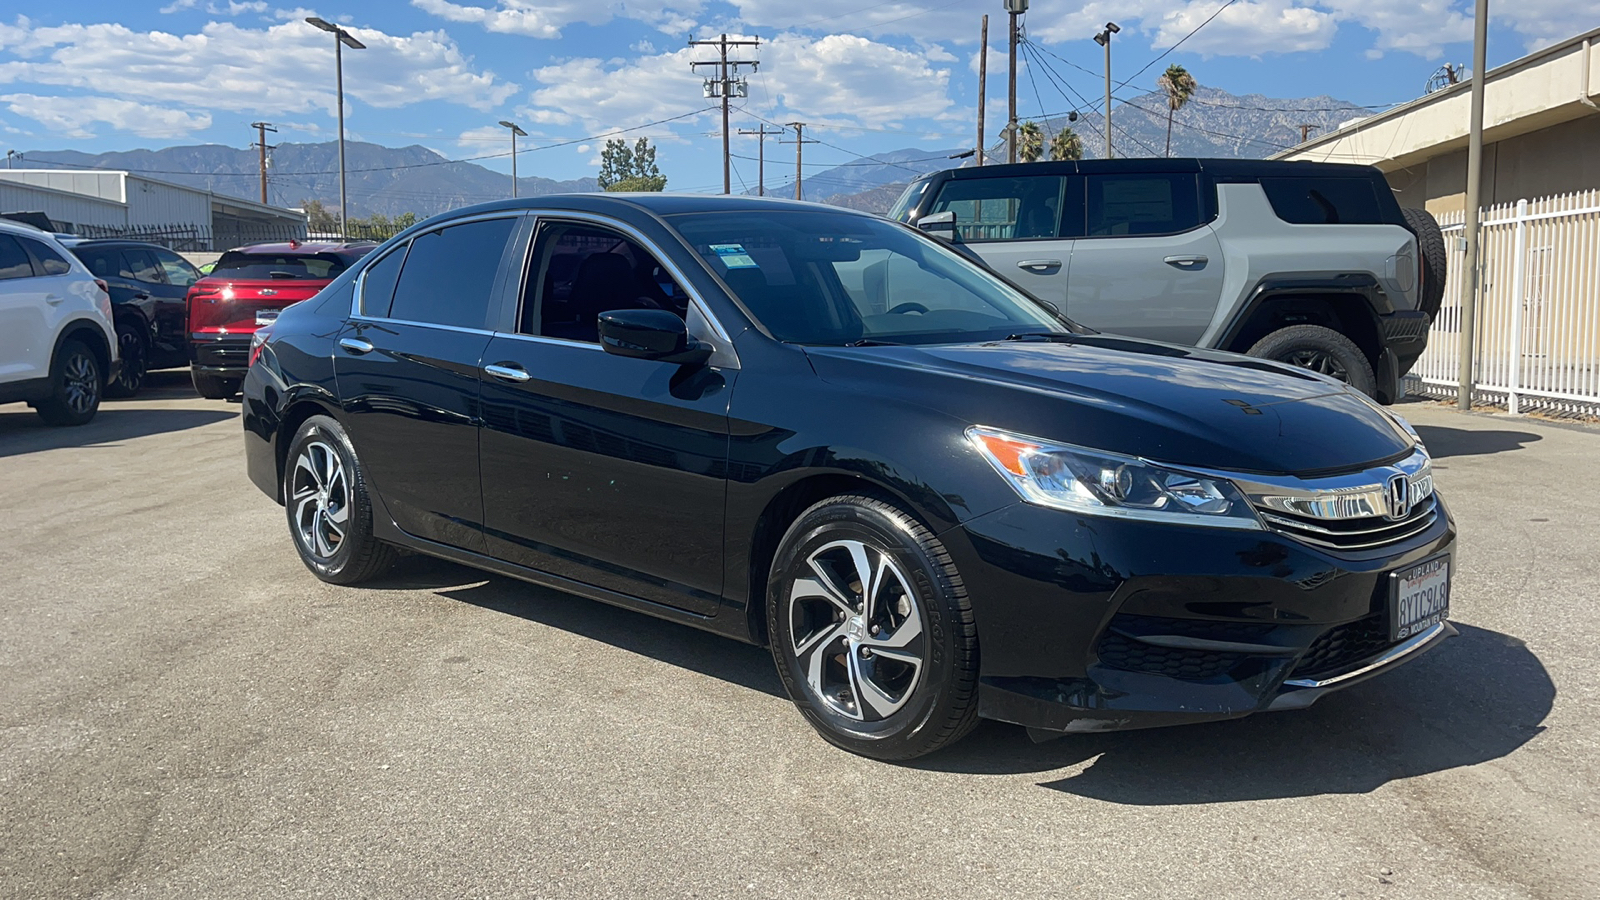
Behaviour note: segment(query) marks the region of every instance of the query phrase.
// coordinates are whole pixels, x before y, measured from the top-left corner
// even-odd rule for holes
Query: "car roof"
[[[958,179],[1018,176],[1024,175],[1173,173],[1204,173],[1219,177],[1301,176],[1312,175],[1355,177],[1368,177],[1379,172],[1374,167],[1358,164],[1227,158],[1126,158],[1068,161],[1044,161],[1029,163],[999,164],[943,170],[922,176],[918,180],[942,176]]]
[[[641,210],[659,217],[691,213],[725,212],[821,211],[877,218],[870,214],[824,204],[767,197],[656,192],[591,192],[585,193],[554,194],[485,203],[453,211],[445,216],[451,218],[508,210],[539,209],[582,211],[621,215]],[[443,217],[428,221],[445,221]]]
[[[169,249],[163,245],[153,242],[119,238],[82,238],[73,237],[61,239],[61,243],[69,249],[74,249],[90,247],[134,247],[160,249]]]
[[[371,241],[307,241],[292,240],[286,241],[255,243],[229,249],[225,253],[249,255],[318,254],[326,253],[345,254],[357,251],[366,252],[376,247],[378,243]]]

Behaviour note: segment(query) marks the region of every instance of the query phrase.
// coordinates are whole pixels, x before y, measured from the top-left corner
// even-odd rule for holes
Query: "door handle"
[[[1060,260],[1052,259],[1035,259],[1031,260],[1022,260],[1017,263],[1018,268],[1039,271],[1055,268],[1059,268],[1062,264]]]
[[[1190,255],[1186,256],[1181,255],[1165,257],[1164,262],[1179,268],[1189,269],[1203,267],[1208,261],[1208,257],[1204,255]]]
[[[517,383],[527,382],[531,379],[531,375],[521,367],[514,365],[489,364],[483,367],[484,372],[500,380]]]
[[[51,293],[46,295],[44,299],[48,304],[55,305],[60,304],[65,299],[62,295]]]
[[[363,355],[370,352],[374,349],[374,345],[367,341],[358,338],[348,337],[338,339],[338,345],[343,349],[352,354],[359,355]]]
[[[132,299],[137,300],[141,300],[148,299],[151,295],[147,292],[139,292],[132,295]]]

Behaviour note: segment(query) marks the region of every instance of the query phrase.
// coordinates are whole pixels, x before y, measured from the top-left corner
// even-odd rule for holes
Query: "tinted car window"
[[[371,265],[365,271],[362,290],[361,308],[364,315],[387,318],[402,264],[404,263],[409,242],[399,246]]]
[[[164,283],[160,267],[153,255],[145,249],[129,247],[122,250],[124,265],[123,275],[145,283],[159,284]]]
[[[626,309],[665,309],[686,316],[689,296],[651,254],[637,243],[615,231],[594,226],[555,222],[541,226],[535,249],[536,266],[531,269],[524,291],[520,330],[526,333],[571,340],[598,342],[597,321],[601,312]]]
[[[466,223],[423,234],[413,239],[393,296],[390,317],[410,321],[484,329],[499,265],[517,220],[509,217]]]
[[[1087,234],[1091,236],[1127,236],[1173,234],[1196,228],[1201,224],[1196,175],[1191,174],[1153,174],[1093,175],[1087,176]]]
[[[0,234],[0,279],[16,279],[34,276],[31,260],[18,241],[10,235]]]
[[[163,249],[151,248],[149,252],[153,254],[161,267],[169,284],[181,287],[188,287],[195,283],[200,277],[197,269],[173,251]]]
[[[240,279],[294,279],[329,280],[343,272],[347,266],[347,260],[335,254],[262,254],[231,251],[222,255],[211,273],[216,276]]]
[[[1335,177],[1262,177],[1260,182],[1277,216],[1285,222],[1296,224],[1380,224],[1384,222],[1372,180],[1365,178]]]
[[[49,276],[68,274],[71,270],[71,266],[60,254],[43,242],[26,238],[18,238],[25,248],[33,254],[35,260],[42,269],[38,274]]]
[[[967,242],[1056,238],[1060,235],[1060,214],[1065,178],[1057,176],[1032,176],[1013,178],[984,178],[952,179],[946,182],[928,212],[955,211],[958,237]]]
[[[908,186],[889,211],[888,216],[892,221],[908,222],[910,212],[914,209],[929,185],[929,181],[921,180],[912,183]]]
[[[95,277],[112,278],[118,275],[123,266],[119,250],[100,247],[76,247],[73,252]]]

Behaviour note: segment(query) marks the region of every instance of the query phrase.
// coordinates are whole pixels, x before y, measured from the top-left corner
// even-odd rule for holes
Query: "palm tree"
[[[1018,128],[1017,132],[1019,157],[1021,161],[1029,163],[1039,161],[1042,156],[1044,147],[1042,131],[1037,124],[1030,120],[1022,123]]]
[[[1083,144],[1081,138],[1069,127],[1062,127],[1052,138],[1050,142],[1050,151],[1052,160],[1081,160],[1083,155]]]
[[[1197,81],[1180,65],[1172,63],[1158,80],[1158,86],[1166,92],[1169,110],[1166,139],[1166,156],[1170,157],[1171,133],[1173,114],[1184,106],[1198,89]]]

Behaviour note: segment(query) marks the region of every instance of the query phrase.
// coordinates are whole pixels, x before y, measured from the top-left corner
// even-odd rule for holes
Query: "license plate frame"
[[[273,324],[278,318],[281,312],[279,309],[258,309],[255,314],[255,323],[258,328],[264,326]]]
[[[1389,599],[1388,603],[1390,642],[1397,642],[1412,637],[1435,625],[1448,619],[1452,576],[1452,557],[1447,553],[1438,555],[1390,573]]]

